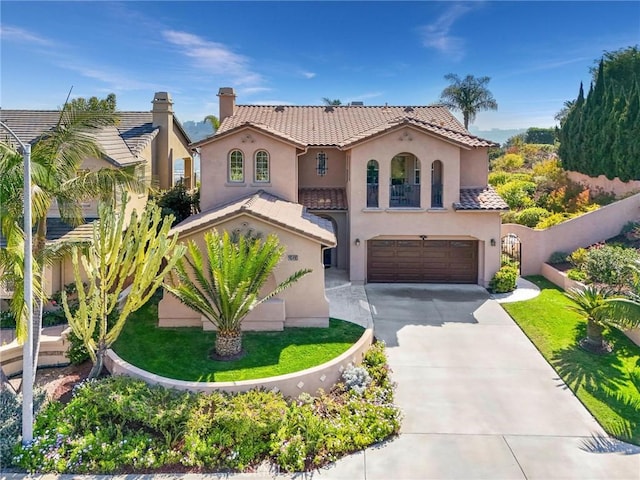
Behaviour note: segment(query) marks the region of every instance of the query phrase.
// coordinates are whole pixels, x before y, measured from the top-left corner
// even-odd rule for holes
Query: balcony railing
[[[376,183],[367,183],[367,208],[375,208],[379,207],[379,185]]]
[[[390,185],[390,190],[389,207],[420,207],[420,184],[412,184],[406,183],[399,185]]]

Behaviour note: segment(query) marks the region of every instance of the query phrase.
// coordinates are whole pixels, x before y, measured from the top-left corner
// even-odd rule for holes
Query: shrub
[[[617,246],[606,245],[596,248],[589,248],[583,268],[589,277],[593,282],[606,284],[616,288],[620,288],[628,284],[632,278],[632,273],[629,268],[630,265],[634,264],[640,260],[640,256],[635,249],[625,248]]]
[[[0,389],[0,465],[11,465],[13,460],[13,450],[21,440],[22,418],[22,401],[21,396],[14,393],[8,388]],[[37,389],[34,392],[34,415],[40,410],[46,399],[46,394],[43,390]]]
[[[513,153],[508,153],[503,156],[496,158],[492,163],[492,167],[494,170],[513,171],[517,170],[523,167],[524,163],[524,159],[521,155]]]
[[[548,263],[554,265],[554,264],[558,264],[565,263],[566,262],[568,258],[568,254],[565,252],[559,251],[557,251],[552,253],[548,260]]]
[[[510,174],[506,172],[502,171],[493,171],[489,173],[488,180],[489,185],[495,186],[506,184],[510,177]]]
[[[342,375],[343,382],[346,388],[353,391],[358,395],[362,395],[366,389],[366,388],[371,382],[371,378],[366,369],[363,367],[354,366],[350,364],[345,370]]]
[[[630,241],[636,241],[640,240],[640,223],[636,222],[627,222],[623,227],[620,234],[625,236],[626,239]]]
[[[578,248],[571,253],[566,259],[575,267],[579,269],[584,265],[587,259],[588,250],[584,248]]]
[[[568,219],[567,215],[560,213],[556,213],[542,219],[534,228],[542,230],[561,223]]]
[[[290,401],[274,391],[256,390],[232,395],[224,393],[194,394],[165,389],[123,376],[88,381],[75,388],[73,399],[65,406],[53,401],[37,418],[33,444],[15,449],[15,464],[29,472],[92,473],[150,472],[170,467],[244,470],[270,459],[285,471],[303,470],[320,466],[339,457],[381,441],[400,430],[401,413],[393,404],[393,384],[390,379],[383,343],[376,343],[365,353],[362,366],[354,368],[355,385],[367,384],[362,394],[357,394],[344,384],[339,384],[329,393],[320,392],[318,396],[303,395]]]
[[[505,293],[510,292],[516,289],[518,274],[518,269],[511,266],[502,266],[493,277],[488,288],[494,293]]]
[[[588,280],[588,276],[586,272],[582,270],[575,268],[573,268],[567,271],[567,277],[572,280],[581,282],[585,282]]]
[[[513,180],[497,187],[496,190],[509,206],[510,208],[515,209],[525,208],[533,206],[534,202],[532,196],[535,191],[536,187],[535,183],[529,181],[519,180]]]
[[[517,214],[516,219],[517,223],[523,225],[533,228],[542,220],[550,216],[552,213],[545,209],[540,207],[531,207],[521,211]]]

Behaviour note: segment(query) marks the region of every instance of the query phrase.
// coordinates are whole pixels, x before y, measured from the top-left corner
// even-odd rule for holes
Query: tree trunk
[[[87,377],[89,379],[97,378],[102,372],[104,364],[104,359],[107,349],[105,345],[100,345],[96,352],[96,360],[94,363],[92,368]]]
[[[241,330],[233,330],[231,331],[218,331],[216,336],[215,345],[215,355],[221,359],[230,359],[237,358],[242,355],[242,334]]]
[[[586,342],[591,346],[597,349],[602,349],[604,346],[604,340],[603,335],[604,327],[598,323],[588,318],[587,325],[587,335]]]

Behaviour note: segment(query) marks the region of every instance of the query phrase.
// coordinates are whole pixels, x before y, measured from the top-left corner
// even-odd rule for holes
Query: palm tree
[[[603,333],[605,327],[610,326],[621,329],[632,328],[640,324],[640,303],[630,299],[613,295],[609,287],[593,286],[588,286],[583,289],[572,289],[564,294],[575,303],[567,308],[586,317],[587,322],[587,336],[580,341],[580,346],[593,353],[603,354],[611,352],[612,346],[604,340]]]
[[[203,123],[209,122],[211,125],[214,131],[215,131],[219,128],[220,124],[220,122],[217,116],[213,115],[208,115],[204,118]]]
[[[31,155],[32,171],[33,218],[35,230],[33,246],[33,259],[38,271],[34,273],[34,284],[43,291],[43,268],[52,261],[52,250],[46,245],[47,223],[47,212],[55,200],[58,207],[61,219],[72,226],[80,225],[83,221],[81,202],[96,198],[113,198],[118,186],[141,193],[148,187],[138,181],[131,170],[105,168],[95,171],[81,170],[82,163],[87,158],[102,158],[102,151],[93,135],[102,127],[117,124],[116,112],[79,106],[74,102],[63,105],[56,127],[42,135],[33,146]],[[2,233],[15,246],[22,232],[19,226],[22,215],[22,187],[17,187],[23,180],[23,169],[21,157],[11,153],[9,148],[5,146],[0,164],[0,200],[2,219]],[[43,295],[36,295],[33,315],[34,375],[36,370],[42,321]],[[17,316],[18,332],[26,332],[25,316]],[[21,282],[19,270],[13,267],[12,271],[17,285]],[[21,309],[18,301],[14,309]]]
[[[327,97],[323,97],[322,100],[323,104],[329,106],[338,106],[342,105],[342,104],[341,100],[337,99],[331,99]]]
[[[478,111],[493,110],[498,110],[498,105],[492,94],[486,87],[490,80],[487,76],[477,78],[472,75],[467,75],[464,79],[460,79],[456,74],[448,73],[444,78],[451,83],[441,93],[440,101],[447,107],[455,111],[460,111],[463,115],[464,127],[468,130],[469,123],[474,121]]]
[[[261,296],[261,290],[284,253],[285,249],[274,234],[270,235],[265,240],[240,236],[235,243],[227,231],[221,234],[214,230],[204,234],[206,260],[195,242],[191,240],[187,246],[187,255],[179,260],[174,271],[177,277],[177,282],[172,276],[170,284],[164,284],[168,291],[175,295],[182,303],[206,317],[217,329],[214,351],[216,358],[227,360],[237,358],[242,355],[242,338],[241,323],[251,310],[283,291],[312,270],[306,269],[297,271],[269,292]]]

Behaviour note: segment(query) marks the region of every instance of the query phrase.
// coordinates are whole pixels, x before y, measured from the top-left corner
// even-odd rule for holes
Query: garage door
[[[442,283],[477,283],[478,271],[478,241],[466,240],[369,240],[367,244],[367,282]]]

